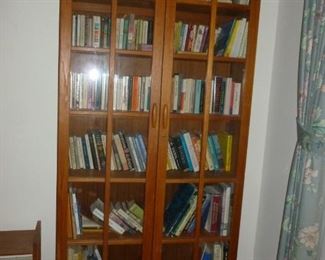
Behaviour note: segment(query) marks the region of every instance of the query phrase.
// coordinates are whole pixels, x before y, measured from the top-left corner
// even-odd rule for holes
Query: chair
[[[11,256],[28,255],[32,255],[33,260],[41,260],[41,221],[38,221],[34,230],[24,230],[4,231],[0,231],[0,256]]]

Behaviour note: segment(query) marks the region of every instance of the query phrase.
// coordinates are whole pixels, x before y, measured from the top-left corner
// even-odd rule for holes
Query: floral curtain
[[[325,0],[305,0],[304,7],[300,53],[298,85],[298,108],[297,123],[298,139],[292,164],[287,190],[283,216],[281,234],[279,243],[277,260],[296,260],[325,259],[325,243],[324,239],[325,235]]]

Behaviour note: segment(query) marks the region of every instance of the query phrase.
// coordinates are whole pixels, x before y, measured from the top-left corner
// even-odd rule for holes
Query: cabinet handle
[[[158,104],[154,103],[152,109],[152,128],[156,128],[157,120],[157,105]]]
[[[163,128],[166,128],[167,126],[167,122],[168,112],[168,108],[166,104],[165,104],[163,108]]]

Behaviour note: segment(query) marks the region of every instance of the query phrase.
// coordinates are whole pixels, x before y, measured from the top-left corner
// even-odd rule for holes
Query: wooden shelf
[[[200,240],[201,243],[208,242],[206,243],[219,242],[220,241],[224,242],[228,242],[230,241],[230,237],[228,236],[219,236],[213,233],[209,233],[204,231],[201,231]]]
[[[214,121],[227,121],[225,122],[232,121],[239,121],[241,120],[240,116],[234,115],[226,115],[214,113],[211,113],[209,116],[209,120]]]
[[[92,116],[99,117],[97,116],[103,117],[107,117],[107,111],[90,110],[70,110],[70,115],[73,116]]]
[[[211,5],[211,1],[203,0],[176,0],[177,5],[178,4],[182,4],[193,5],[206,6],[210,7]]]
[[[239,15],[245,14],[245,15],[249,14],[250,10],[250,6],[248,5],[237,4],[227,3],[218,3],[217,6],[217,11],[219,15],[234,15],[241,14]]]
[[[110,50],[107,48],[101,48],[85,47],[71,47],[71,51],[75,53],[83,53],[100,54],[109,54]]]
[[[166,183],[168,184],[172,184],[189,183],[197,183],[199,182],[198,173],[191,172],[177,171],[167,171],[166,176]]]
[[[103,243],[103,232],[101,231],[97,232],[85,232],[81,235],[77,236],[77,238],[75,239],[71,239],[73,238],[68,239],[68,245],[94,245],[94,244],[98,245],[102,245]]]
[[[185,113],[170,113],[170,119],[173,120],[203,120],[203,114],[199,114]]]
[[[105,181],[105,179],[104,172],[99,172],[96,170],[86,170],[82,169],[78,170],[74,170],[70,169],[68,180],[68,182],[73,183],[81,182],[90,183],[104,183]]]
[[[143,238],[141,233],[133,234],[135,235],[126,234],[120,235],[116,233],[112,232],[109,232],[108,237],[109,235],[108,244],[109,245],[138,245],[143,243]]]
[[[141,57],[152,57],[152,51],[133,50],[127,50],[121,49],[117,49],[116,52],[117,55],[122,56],[128,56],[132,57],[133,56],[138,57],[136,56]]]
[[[179,60],[194,60],[203,61],[207,61],[207,53],[185,52],[186,51],[182,52],[180,51],[174,54],[174,59]]]
[[[128,117],[143,118],[148,118],[149,116],[149,112],[145,112],[131,111],[113,111],[113,118],[124,118]]]
[[[163,237],[162,242],[164,244],[180,244],[191,243],[195,243],[196,241],[196,240],[193,235],[194,234],[187,234],[183,235],[183,233],[181,236],[177,237]]]
[[[224,182],[230,183],[228,182],[237,183],[238,181],[238,180],[235,175],[228,173],[230,172],[226,172],[220,171],[222,172],[206,172],[205,174],[205,178],[204,183],[207,184],[212,184]]]
[[[96,1],[88,0],[86,1],[80,0],[78,1],[73,1],[72,4],[72,8],[73,12],[78,13],[97,13],[103,15],[108,15],[111,11],[111,5],[102,1],[104,3],[97,3]]]
[[[146,177],[145,172],[134,172],[126,171],[128,172],[118,171],[112,171],[111,173],[110,182],[113,183],[145,183],[146,181]]]
[[[215,62],[228,63],[237,63],[242,64],[246,63],[246,58],[241,58],[229,57],[219,56],[215,56],[214,59]]]

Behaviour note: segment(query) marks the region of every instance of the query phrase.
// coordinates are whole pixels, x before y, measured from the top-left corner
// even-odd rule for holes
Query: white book
[[[97,258],[97,260],[102,260],[102,258],[97,247],[98,246],[95,246],[95,250],[94,251],[95,255]]]
[[[70,168],[72,169],[76,169],[76,161],[74,147],[74,142],[73,137],[69,137],[69,152]]]
[[[80,46],[80,42],[81,30],[81,15],[79,14],[77,15],[76,28],[77,26],[76,35],[76,46]]]
[[[80,167],[81,169],[85,169],[85,161],[84,157],[85,158],[83,150],[81,137],[77,137],[77,141],[78,151],[79,157]]]
[[[224,107],[223,114],[228,115],[230,114],[231,99],[232,89],[232,78],[226,78],[226,87],[225,94]]]
[[[92,35],[93,43],[93,47],[97,48],[100,47],[101,37],[101,17],[99,16],[93,16],[93,37]]]
[[[197,31],[197,32],[194,43],[193,50],[191,51],[195,52],[199,52],[200,50],[201,45],[202,43],[203,35],[205,30],[205,26],[203,25],[199,25]]]
[[[74,149],[76,165],[76,169],[80,169],[81,167],[79,153],[78,145],[78,141],[76,136],[73,136],[73,144],[74,148],[72,149]]]
[[[119,47],[120,36],[119,38],[120,31],[120,26],[121,18],[117,18],[116,21],[116,46],[117,50]]]
[[[121,224],[123,223],[121,219],[112,212],[109,215],[109,226],[115,231],[119,234],[122,235],[126,231],[126,227],[122,226]]]
[[[118,41],[118,49],[123,49],[123,42],[124,26],[124,20],[126,19],[122,18],[120,19],[119,28],[119,34],[118,34],[115,36],[119,38]]]
[[[150,102],[151,86],[151,76],[146,76],[145,79],[145,87],[144,104],[144,112],[148,112],[150,109]]]
[[[189,25],[187,24],[183,24],[184,26],[184,30],[182,31],[181,29],[182,36],[182,40],[181,51],[185,51],[186,41],[188,30]]]
[[[79,46],[84,47],[85,45],[85,22],[86,18],[85,15],[80,15],[80,31]]]
[[[141,172],[141,169],[139,159],[136,153],[133,140],[134,138],[135,137],[127,136],[126,135],[126,139],[127,145],[129,148],[130,153],[133,164],[135,168],[135,171],[140,172]]]
[[[239,115],[240,103],[241,87],[241,83],[234,83],[234,88],[233,92],[234,92],[233,96],[232,109],[232,115]]]
[[[238,28],[236,36],[233,47],[230,53],[230,57],[239,57],[240,47],[242,40],[243,42],[245,28],[247,19],[245,18],[241,18],[243,19],[238,20],[239,24],[239,28]]]
[[[223,245],[219,243],[214,243],[213,246],[213,260],[222,260],[224,259],[223,252]]]
[[[74,192],[72,187],[69,188],[69,189],[71,201],[73,210],[74,220],[76,230],[76,234],[79,235],[81,234],[81,224],[79,218],[78,202],[77,201],[76,193]]]
[[[195,172],[199,171],[199,167],[198,158],[196,156],[193,145],[190,134],[189,132],[185,132],[184,134],[183,132],[183,137],[184,137],[190,158],[193,167],[193,171]]]
[[[232,187],[228,184],[224,184],[225,188],[224,189],[224,194],[223,198],[225,198],[224,209],[224,213],[223,217],[222,222],[221,221],[223,227],[221,231],[221,235],[223,236],[227,236],[229,234],[229,230],[230,212],[230,207],[231,193]]]
[[[113,140],[115,143],[119,157],[120,158],[123,170],[129,170],[126,158],[122,145],[120,138],[118,134],[113,134]]]
[[[172,108],[174,112],[177,112],[178,110],[179,91],[179,87],[180,81],[179,83],[180,78],[178,74],[176,74],[175,76],[174,74],[173,81],[173,97],[172,95],[173,101],[173,106]]]
[[[145,19],[143,23],[143,27],[142,42],[143,44],[147,44],[148,42],[148,37],[147,39],[148,33],[148,23],[150,23],[146,20]]]
[[[118,215],[128,224],[133,228],[142,233],[143,231],[143,227],[135,220],[130,216],[123,210],[121,205],[119,204],[121,203],[116,203],[115,208]]]
[[[193,195],[189,202],[190,204],[190,205],[187,211],[185,212],[183,217],[181,221],[180,222],[179,226],[178,226],[174,235],[176,236],[180,236],[184,229],[186,225],[190,219],[194,212],[196,208],[197,202],[197,195]]]
[[[73,14],[72,19],[72,45],[73,47],[76,46],[76,41],[77,25],[77,15],[75,14]]]
[[[98,169],[99,170],[101,170],[101,165],[98,152],[96,138],[95,139],[95,134],[93,133],[89,133],[89,138],[92,138],[94,145],[95,154],[95,158],[92,158],[97,161]]]
[[[239,55],[240,58],[245,58],[246,56],[247,39],[248,33],[248,28],[249,22],[247,21],[245,25],[245,27],[243,35],[243,39],[240,46]]]

